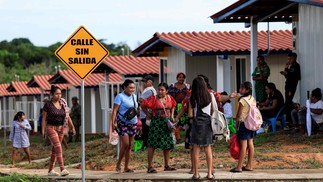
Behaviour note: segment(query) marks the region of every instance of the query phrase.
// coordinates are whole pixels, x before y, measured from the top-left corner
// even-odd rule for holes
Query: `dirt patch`
[[[255,155],[253,164],[255,169],[280,169],[284,168],[295,169],[308,169],[323,168],[323,153],[321,153],[323,146],[322,134],[309,137],[297,138],[292,137],[290,134],[282,132],[261,134],[256,137],[254,141],[255,145]],[[86,139],[86,168],[92,170],[115,171],[116,159],[116,148],[108,143],[108,138],[104,136],[97,137],[93,135],[90,139]],[[237,161],[230,157],[228,150],[228,143],[224,141],[214,143],[216,144],[213,147],[213,159],[214,167],[220,169],[228,169],[237,165]],[[171,158],[169,164],[174,167],[189,170],[191,166],[190,156],[189,151],[182,146],[176,146],[171,153]],[[32,160],[40,159],[49,157],[51,146],[44,146],[38,136],[32,136],[31,141],[31,148],[30,146]],[[80,143],[70,143],[68,149],[63,148],[64,162],[67,165],[81,162],[81,147]],[[132,154],[129,167],[135,170],[147,170],[147,150],[140,150]],[[159,171],[164,169],[163,151],[157,149],[154,155],[153,166]],[[0,164],[11,164],[11,150],[9,143],[8,146],[7,155],[0,157]],[[48,167],[48,161],[35,163],[31,166],[25,165],[19,167],[22,167],[39,169]],[[206,168],[205,154],[202,148],[200,155],[200,168]],[[16,164],[25,158],[25,156],[22,150],[17,158]],[[77,168],[81,168],[80,164]],[[122,165],[125,165],[123,160]]]

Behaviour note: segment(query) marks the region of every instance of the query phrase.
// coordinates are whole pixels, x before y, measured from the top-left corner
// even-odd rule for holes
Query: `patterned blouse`
[[[27,148],[30,146],[29,139],[28,135],[27,130],[31,130],[32,129],[28,121],[26,119],[22,121],[22,125],[23,124],[25,128],[22,128],[20,125],[19,121],[15,120],[16,121],[13,121],[10,133],[10,138],[9,136],[10,141],[12,141],[14,149],[15,148]]]
[[[176,101],[176,103],[182,103],[183,100],[187,94],[189,90],[190,86],[189,84],[184,84],[186,85],[183,89],[179,89],[175,87],[175,84],[171,84],[168,89],[168,94],[172,96]]]
[[[151,96],[147,99],[143,101],[142,105],[152,110],[152,113],[153,117],[157,117],[168,118],[170,117],[170,110],[176,106],[176,102],[174,98],[172,96],[166,95],[166,103],[161,103],[158,98],[158,96]],[[164,105],[167,114],[166,116],[163,108],[163,105]]]
[[[43,108],[43,111],[47,112],[47,117],[46,119],[49,124],[53,122],[58,124],[55,125],[63,125],[66,116],[66,112],[63,105],[62,105],[61,109],[57,109],[54,104],[50,101],[48,103],[47,101]],[[56,124],[52,124],[50,125],[54,125]]]

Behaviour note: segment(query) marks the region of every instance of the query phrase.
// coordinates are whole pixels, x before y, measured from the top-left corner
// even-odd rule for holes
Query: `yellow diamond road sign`
[[[87,31],[84,26],[80,26],[56,51],[55,53],[58,58],[76,74],[80,79],[84,80],[103,60],[103,59],[109,55],[109,51],[98,41],[91,35],[89,31]]]

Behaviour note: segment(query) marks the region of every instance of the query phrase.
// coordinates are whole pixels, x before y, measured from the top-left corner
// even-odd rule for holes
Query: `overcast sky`
[[[0,0],[0,41],[5,40],[10,41],[14,38],[18,38],[22,37],[30,39],[32,43],[38,46],[47,46],[59,42],[63,42],[82,24],[96,39],[107,39],[106,43],[111,43],[126,42],[133,49],[137,47],[139,43],[143,43],[152,37],[155,32],[206,31],[248,31],[249,29],[244,28],[244,24],[214,24],[210,16],[237,1],[235,0],[162,0],[158,1],[154,0],[93,0],[89,1],[81,0],[30,0],[26,1],[18,0]],[[275,24],[271,23],[270,29],[290,29],[292,26],[283,23]],[[260,24],[259,29],[264,30],[268,26],[265,24]]]

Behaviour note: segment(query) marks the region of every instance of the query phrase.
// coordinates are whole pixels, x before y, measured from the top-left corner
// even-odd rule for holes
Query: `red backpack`
[[[261,126],[263,123],[263,121],[261,113],[257,107],[256,104],[256,102],[252,102],[250,101],[252,100],[245,97],[243,99],[247,102],[250,107],[248,115],[245,121],[244,122],[246,128],[253,131],[257,131]]]
[[[235,134],[231,137],[230,141],[229,150],[231,157],[237,160],[239,159],[240,151],[240,147],[239,142],[237,138],[237,135]]]

